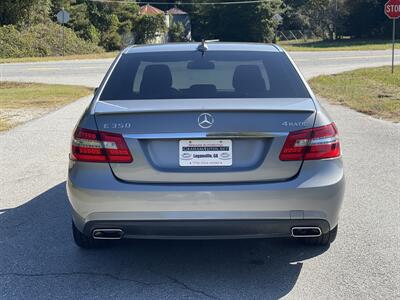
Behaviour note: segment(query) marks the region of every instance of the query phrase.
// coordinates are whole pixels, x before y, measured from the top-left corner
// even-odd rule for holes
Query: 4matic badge
[[[303,121],[299,122],[293,121],[284,121],[286,122],[282,122],[281,125],[283,126],[300,127],[308,126],[309,124],[307,122]]]

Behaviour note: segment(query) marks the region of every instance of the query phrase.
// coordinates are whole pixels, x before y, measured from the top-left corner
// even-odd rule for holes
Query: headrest
[[[258,94],[266,92],[266,85],[259,68],[257,65],[241,65],[236,67],[234,74],[232,83],[234,88],[236,92],[243,94],[247,94],[251,95]]]
[[[145,94],[151,93],[155,90],[164,90],[172,87],[172,77],[170,69],[167,65],[158,64],[156,65],[149,65],[144,68],[142,80],[140,86],[140,93]]]

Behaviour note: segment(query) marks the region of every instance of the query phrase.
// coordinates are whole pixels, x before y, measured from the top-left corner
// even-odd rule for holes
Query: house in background
[[[147,4],[140,7],[139,14],[142,15],[163,15],[164,19],[167,29],[167,33],[160,33],[151,43],[164,43],[168,42],[168,30],[170,26],[173,22],[178,23],[178,22],[183,24],[185,29],[185,35],[187,40],[191,40],[191,26],[189,14],[177,8],[172,8],[165,12],[153,6]]]
[[[153,15],[164,14],[164,11],[161,10],[155,7],[148,4],[145,5],[140,7],[139,14],[142,15]]]

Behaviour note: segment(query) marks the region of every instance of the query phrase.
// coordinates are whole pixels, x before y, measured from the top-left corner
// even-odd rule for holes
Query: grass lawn
[[[351,39],[347,38],[333,41],[315,40],[310,40],[306,42],[301,40],[295,41],[281,41],[277,43],[288,51],[324,51],[365,50],[382,50],[391,49],[392,45],[391,41],[387,40],[373,40]],[[399,49],[400,44],[398,41],[395,45],[396,49]]]
[[[3,63],[13,63],[34,62],[56,61],[63,60],[69,60],[90,59],[112,58],[114,58],[119,54],[118,50],[113,52],[96,53],[90,54],[72,55],[62,56],[58,56],[38,57],[34,57],[12,58],[0,58],[0,64]]]
[[[82,86],[58,85],[31,83],[0,82],[0,131],[9,129],[28,120],[32,119],[71,102],[82,97],[89,95],[93,92],[92,89]]]
[[[327,99],[328,101],[344,105],[364,113],[380,118],[391,120],[396,122],[400,122],[400,66],[396,66],[394,74],[391,74],[391,67],[385,67],[361,69],[334,75],[326,75],[313,78],[309,82],[316,94]]]

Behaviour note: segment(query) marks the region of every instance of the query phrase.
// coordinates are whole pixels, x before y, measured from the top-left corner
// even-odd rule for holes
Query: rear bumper
[[[254,238],[287,237],[291,236],[291,229],[294,227],[319,227],[323,234],[329,232],[330,227],[327,221],[323,220],[195,220],[151,221],[101,221],[97,220],[86,223],[83,230],[84,234],[91,237],[95,229],[121,229],[123,233],[121,238],[160,239],[219,239],[242,238]]]
[[[298,175],[289,181],[281,182],[214,184],[147,184],[119,182],[113,175],[108,165],[77,162],[71,162],[67,187],[68,196],[73,210],[73,218],[77,228],[83,232],[88,233],[95,227],[108,226],[125,229],[126,233],[125,237],[139,237],[194,238],[215,237],[220,238],[229,237],[286,236],[290,235],[290,228],[294,226],[320,226],[324,234],[336,226],[344,192],[344,181],[342,159],[306,161]]]

